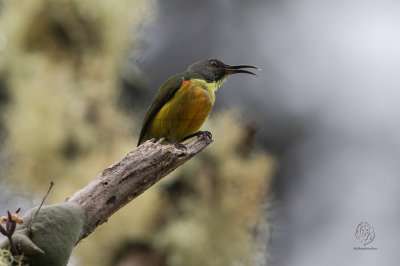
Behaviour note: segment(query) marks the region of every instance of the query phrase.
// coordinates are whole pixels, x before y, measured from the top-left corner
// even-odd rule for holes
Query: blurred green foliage
[[[7,135],[5,149],[11,151],[14,157],[8,175],[13,181],[41,187],[53,178],[59,186],[70,192],[87,183],[86,176],[95,176],[98,171],[134,147],[135,142],[130,133],[136,120],[123,113],[117,106],[119,70],[124,63],[124,56],[135,47],[135,39],[131,39],[132,30],[137,30],[139,25],[150,19],[153,13],[154,2],[142,0],[121,1],[117,4],[112,1],[58,1],[31,0],[27,1],[6,1],[0,23],[7,45],[1,55],[0,70],[6,77],[10,103],[2,113]]]
[[[0,114],[6,131],[6,139],[0,152],[7,155],[6,179],[3,183],[42,192],[51,179],[56,182],[48,202],[62,202],[69,195],[86,184],[102,170],[134,148],[138,138],[131,133],[140,131],[141,118],[123,112],[118,101],[121,91],[119,79],[121,71],[126,73],[126,57],[142,41],[136,37],[141,26],[155,18],[157,7],[155,1],[141,0],[85,0],[23,0],[2,2],[0,21],[0,72],[6,83],[8,101]],[[253,233],[264,213],[263,208],[274,163],[263,151],[252,151],[250,134],[240,126],[243,120],[237,111],[227,111],[213,115],[204,127],[212,132],[215,140],[206,150],[115,214],[107,224],[103,225],[76,247],[73,256],[78,265],[116,265],[118,260],[114,255],[124,243],[141,242],[151,246],[165,258],[166,265],[231,265],[235,262],[241,262],[245,265],[254,265],[250,258],[256,251],[257,244]]]

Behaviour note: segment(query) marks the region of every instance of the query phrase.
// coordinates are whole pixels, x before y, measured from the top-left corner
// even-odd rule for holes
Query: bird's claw
[[[183,150],[187,150],[187,147],[183,144],[177,143],[173,143],[173,146],[177,149]]]
[[[211,140],[212,138],[212,133],[208,131],[200,131],[201,136],[205,136],[207,138]]]
[[[177,149],[183,150],[187,150],[186,146],[183,144],[177,142],[171,139],[167,138],[165,138],[165,141],[169,142]]]
[[[211,132],[207,131],[199,131],[195,133],[194,132],[193,136],[196,136],[201,139],[207,139],[207,138],[211,140],[212,139],[212,135]]]
[[[183,141],[191,138],[195,136],[197,136],[199,138],[203,139],[207,138],[211,140],[212,139],[212,135],[211,132],[207,131],[199,131],[195,132],[195,133],[185,137],[184,139],[183,137]]]

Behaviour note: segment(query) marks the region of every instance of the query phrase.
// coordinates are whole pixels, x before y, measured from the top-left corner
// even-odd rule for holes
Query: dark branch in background
[[[8,221],[11,221],[7,223],[6,222],[6,227],[7,233],[8,231],[7,237],[10,243],[11,251],[13,252],[17,252],[16,247],[15,249],[15,244],[13,243],[12,236],[16,228],[16,223],[17,222],[13,221],[12,216],[10,212],[11,211],[7,211],[8,217]],[[20,210],[19,208],[18,211]]]
[[[15,213],[11,215],[10,211],[7,211],[7,217],[3,216],[0,218],[0,233],[7,237],[8,240],[10,244],[10,248],[13,253],[16,254],[18,253],[13,240],[12,237],[15,231],[17,223],[22,225],[23,221],[20,217],[19,219],[19,214],[18,214],[21,209],[19,207]],[[6,224],[6,228],[4,228],[1,224],[2,224],[4,223]]]
[[[102,172],[90,183],[85,187],[75,193],[66,200],[68,202],[76,202],[82,205],[85,209],[87,216],[87,226],[82,237],[83,238],[87,237],[98,226],[107,221],[110,216],[125,205],[149,188],[154,184],[201,151],[213,141],[209,138],[205,137],[201,137],[185,145],[187,149],[178,149],[171,145],[161,145],[162,140],[155,143],[151,141],[146,142],[106,169]]]

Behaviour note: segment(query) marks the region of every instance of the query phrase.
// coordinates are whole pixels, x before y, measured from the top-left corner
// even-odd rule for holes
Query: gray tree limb
[[[187,149],[178,149],[171,145],[162,145],[160,140],[155,143],[150,140],[145,142],[136,149],[132,151],[115,163],[101,172],[93,181],[86,186],[67,198],[66,202],[76,202],[80,204],[85,208],[87,216],[87,226],[82,237],[82,239],[88,236],[98,226],[107,221],[110,216],[125,205],[149,188],[154,184],[201,151],[213,141],[208,138],[201,137],[185,145]]]

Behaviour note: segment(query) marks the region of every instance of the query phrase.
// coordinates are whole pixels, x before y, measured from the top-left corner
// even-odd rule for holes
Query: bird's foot
[[[165,138],[165,141],[170,142],[176,149],[185,150],[187,149],[185,145],[177,142],[171,139],[167,138]]]
[[[199,131],[195,133],[190,135],[183,138],[183,141],[191,138],[195,136],[197,136],[199,138],[207,138],[211,140],[212,139],[212,135],[211,132],[207,131]]]

